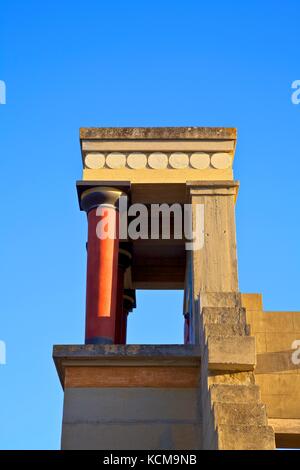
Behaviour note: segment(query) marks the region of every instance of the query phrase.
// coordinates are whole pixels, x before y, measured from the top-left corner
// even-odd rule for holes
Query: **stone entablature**
[[[236,142],[236,129],[216,128],[197,128],[131,128],[81,129],[80,135],[83,166],[83,180],[90,180],[105,179],[116,180],[129,179],[133,182],[185,182],[189,180],[233,179],[232,169]]]

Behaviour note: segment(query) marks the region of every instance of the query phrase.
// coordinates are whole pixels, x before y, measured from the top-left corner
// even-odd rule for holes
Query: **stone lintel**
[[[140,370],[146,367],[159,369],[158,367],[166,369],[180,367],[187,368],[189,373],[191,368],[200,368],[200,347],[192,345],[55,345],[53,349],[53,357],[60,380],[63,388],[65,383],[67,368],[78,367],[81,372],[83,368],[91,367],[95,369],[98,367],[104,370],[104,368],[111,369],[115,368],[116,372],[114,374],[122,368],[131,368],[138,367]],[[99,382],[99,378],[94,379]]]
[[[239,182],[233,180],[223,181],[225,180],[217,181],[203,181],[187,181],[186,186],[188,192],[190,196],[194,196],[217,195],[232,195],[237,196],[239,187]]]
[[[129,180],[133,183],[164,183],[183,184],[189,180],[233,180],[233,162],[236,145],[236,129],[230,128],[184,127],[173,128],[164,127],[162,128],[81,128],[80,133],[80,139],[83,167],[83,180]]]
[[[269,419],[268,424],[274,429],[276,442],[276,448],[295,448],[300,449],[300,419]]]

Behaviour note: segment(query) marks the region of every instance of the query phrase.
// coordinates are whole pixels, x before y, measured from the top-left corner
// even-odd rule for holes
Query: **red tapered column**
[[[123,193],[119,190],[112,188],[96,187],[87,190],[82,193],[81,200],[81,206],[88,214],[88,246],[86,300],[86,325],[85,344],[115,344],[116,306],[118,265],[119,231],[118,200]]]

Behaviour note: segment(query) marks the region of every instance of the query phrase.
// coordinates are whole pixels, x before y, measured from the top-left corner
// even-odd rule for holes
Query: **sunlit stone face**
[[[99,169],[104,168],[117,169],[126,168],[134,170],[147,169],[161,170],[166,168],[179,170],[186,169],[192,169],[203,170],[208,168],[221,169],[226,169],[230,167],[232,163],[232,156],[228,153],[221,152],[212,154],[201,152],[188,153],[178,152],[169,153],[155,152],[149,154],[140,152],[123,153],[117,152],[103,153],[91,152],[86,154],[84,161],[85,168],[90,169]]]

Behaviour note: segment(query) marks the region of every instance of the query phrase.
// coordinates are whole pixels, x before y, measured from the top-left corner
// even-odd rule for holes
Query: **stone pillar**
[[[194,290],[197,294],[197,296],[203,292],[213,292],[217,293],[226,292],[238,292],[238,277],[236,248],[235,203],[239,183],[234,181],[214,181],[204,182],[196,183],[188,183],[188,187],[193,208],[193,226],[195,231],[196,225],[197,204],[204,204],[204,245],[202,249],[193,252],[193,276]]]
[[[94,187],[83,192],[81,196],[81,208],[87,212],[88,220],[88,236],[87,275],[86,298],[86,327],[85,344],[113,344],[115,340],[116,306],[117,279],[118,269],[119,228],[118,201],[123,192],[117,189],[106,187]]]
[[[204,245],[199,249],[191,252],[193,279],[193,315],[197,321],[199,333],[195,337],[201,348],[201,379],[200,383],[203,423],[203,449],[229,449],[233,450],[258,449],[273,449],[275,445],[273,429],[268,426],[265,405],[261,403],[259,387],[255,385],[254,370],[256,362],[255,338],[250,336],[245,311],[241,304],[241,298],[238,288],[238,278],[236,248],[236,236],[234,208],[238,184],[232,181],[191,183],[189,186],[193,211],[193,230],[200,230],[204,237]],[[204,227],[199,227],[196,222],[197,204],[204,204]]]

